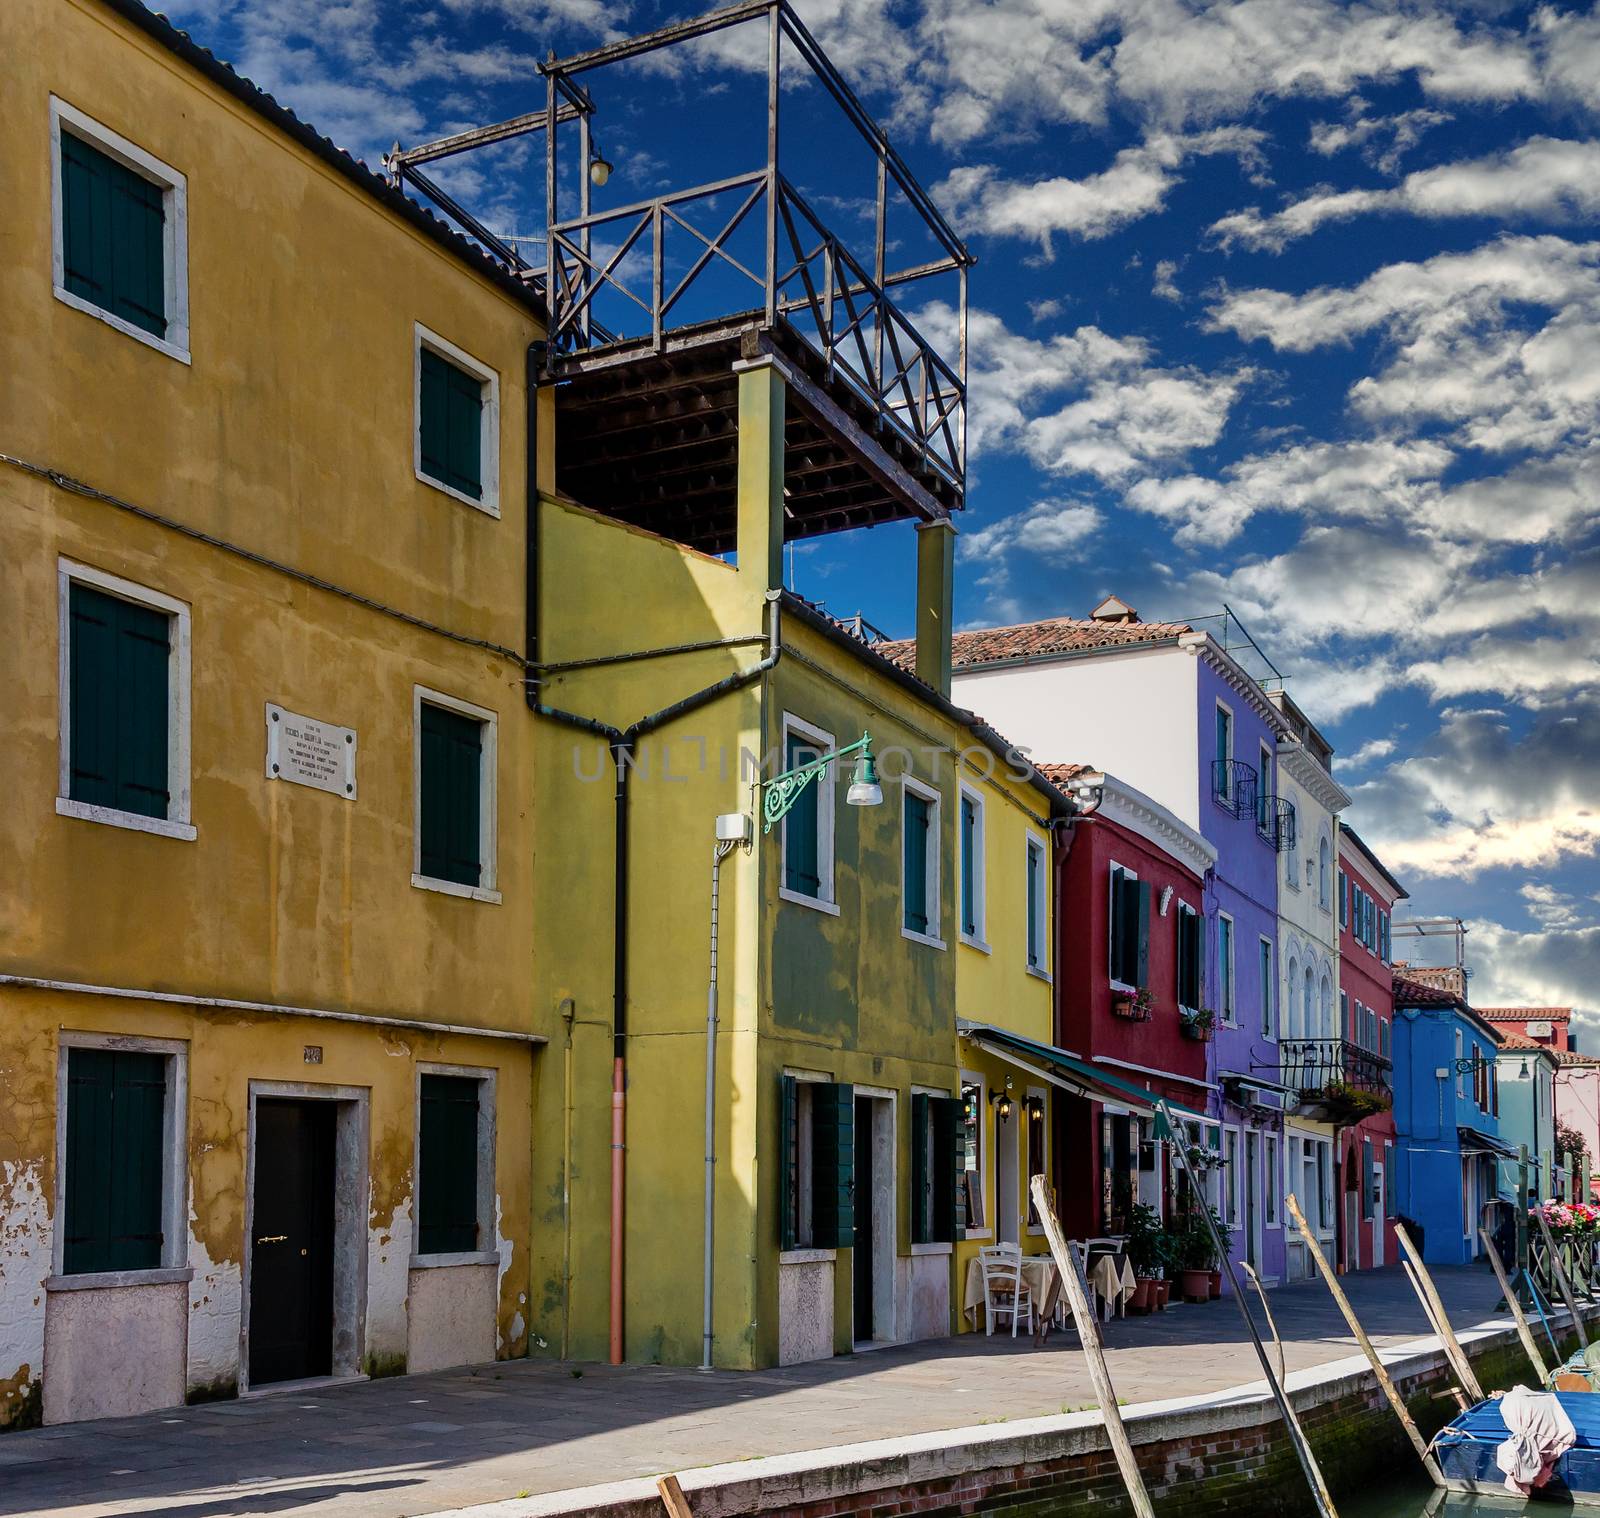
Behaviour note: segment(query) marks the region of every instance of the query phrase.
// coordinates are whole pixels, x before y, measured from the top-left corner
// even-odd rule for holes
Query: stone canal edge
[[[745,1515],[815,1518],[970,1512],[1043,1516],[1087,1505],[1108,1516],[1129,1509],[1098,1412],[1077,1412],[952,1429],[709,1466],[676,1473],[696,1518],[740,1518]],[[1121,1411],[1157,1512],[1200,1518],[1216,1514],[1292,1514],[1311,1511],[1304,1481],[1264,1381],[1203,1395],[1125,1406]],[[1337,1497],[1378,1474],[1422,1473],[1363,1356],[1356,1355],[1288,1375],[1289,1396]],[[653,1478],[628,1480],[442,1511],[431,1518],[659,1518],[664,1509]],[[1379,1352],[1415,1420],[1431,1435],[1454,1412],[1449,1366],[1438,1339],[1428,1336]],[[1529,1380],[1532,1372],[1508,1318],[1457,1332],[1486,1392]],[[1577,1345],[1569,1313],[1550,1316],[1564,1354]],[[1586,1324],[1600,1319],[1599,1305],[1583,1308]]]

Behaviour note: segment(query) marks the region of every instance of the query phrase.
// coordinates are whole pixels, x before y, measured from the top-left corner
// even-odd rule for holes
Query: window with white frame
[[[961,1071],[962,1135],[961,1221],[966,1239],[992,1237],[993,1230],[988,1219],[985,1188],[985,1160],[987,1151],[984,1122],[988,1107],[986,1078],[980,1073]]]
[[[1203,996],[1203,958],[1202,919],[1197,909],[1180,899],[1177,905],[1176,921],[1177,953],[1177,997],[1180,1008],[1195,1012],[1201,1007]]]
[[[943,947],[941,930],[940,836],[941,800],[938,791],[908,775],[902,778],[902,874],[902,932],[905,937],[936,947]]]
[[[56,807],[58,814],[183,839],[196,837],[190,808],[190,608],[185,602],[91,567],[60,558],[58,565],[59,786]]]
[[[1324,834],[1319,840],[1318,875],[1318,885],[1319,905],[1325,909],[1331,909],[1331,849],[1328,837]]]
[[[1215,721],[1213,781],[1213,797],[1230,805],[1234,799],[1233,759],[1234,755],[1234,727],[1233,714],[1227,705],[1219,700],[1216,705]]]
[[[780,844],[780,897],[836,915],[834,871],[835,767],[831,762],[823,773],[798,793],[782,820]],[[815,761],[835,748],[833,735],[787,712],[783,716],[783,737],[781,769],[786,772]]]
[[[60,1221],[52,1244],[54,1274],[65,1277],[117,1276],[186,1269],[188,1180],[186,1132],[187,1044],[181,1041],[65,1030],[58,1037],[57,1109],[64,1117],[57,1125],[56,1216]]]
[[[495,517],[499,517],[499,392],[497,372],[418,322],[414,330],[414,469],[417,479]]]
[[[1109,934],[1108,956],[1109,978],[1113,986],[1124,989],[1138,989],[1148,977],[1148,946],[1151,891],[1148,884],[1140,882],[1135,872],[1112,861],[1109,871],[1108,930]]]
[[[419,685],[413,692],[414,772],[413,886],[497,904],[501,898],[497,886],[497,715],[493,711]]]
[[[1236,994],[1236,971],[1234,921],[1228,914],[1218,913],[1218,1016],[1225,1024],[1235,1024],[1237,1019]]]
[[[1272,1039],[1277,1037],[1274,1001],[1275,984],[1274,947],[1272,940],[1263,935],[1258,939],[1259,964],[1258,968],[1261,1006],[1261,1033],[1264,1038]]]
[[[53,287],[59,300],[184,363],[190,362],[187,269],[187,190],[185,176],[67,102],[50,97],[53,229]]]
[[[1049,942],[1050,908],[1050,890],[1047,864],[1048,854],[1044,840],[1029,834],[1026,843],[1026,856],[1027,968],[1032,973],[1047,977],[1050,973],[1051,953]]]
[[[984,800],[976,790],[963,784],[960,788],[960,832],[958,843],[960,934],[963,941],[975,947],[987,949],[986,916],[986,842]]]
[[[414,1214],[416,1219],[415,1255],[419,1262],[457,1263],[463,1255],[497,1257],[495,1233],[495,1070],[420,1062],[417,1068],[417,1101]]]

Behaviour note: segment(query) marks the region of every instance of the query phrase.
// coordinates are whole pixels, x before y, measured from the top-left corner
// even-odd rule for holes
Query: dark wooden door
[[[336,1103],[319,1100],[261,1099],[257,1103],[250,1307],[249,1372],[251,1385],[331,1374],[335,1141]]]
[[[874,1338],[873,1282],[874,1244],[872,1149],[872,1099],[857,1097],[855,1101],[853,1205],[854,1221],[853,1278],[854,1327],[853,1339],[859,1342]]]

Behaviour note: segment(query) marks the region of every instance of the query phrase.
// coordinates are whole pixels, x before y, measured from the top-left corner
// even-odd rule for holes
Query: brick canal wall
[[[1058,1515],[1090,1501],[1108,1518],[1131,1511],[1098,1413],[1077,1413],[767,1458],[682,1473],[680,1479],[697,1518],[835,1518],[924,1514]],[[1310,1512],[1305,1479],[1263,1382],[1234,1392],[1125,1409],[1128,1431],[1157,1513],[1203,1518],[1219,1515]],[[1363,1358],[1356,1357],[1289,1376],[1290,1397],[1335,1497],[1399,1469],[1418,1470],[1414,1453]],[[663,1509],[652,1482],[635,1480],[462,1510],[484,1518],[561,1518],[582,1513],[610,1518],[660,1518]],[[1384,1351],[1384,1360],[1419,1426],[1429,1436],[1449,1418],[1456,1404],[1443,1394],[1455,1379],[1434,1340],[1418,1340],[1416,1348]],[[1509,1320],[1504,1325],[1470,1330],[1460,1336],[1486,1392],[1530,1379],[1532,1372]],[[1577,1346],[1570,1334],[1564,1353]]]

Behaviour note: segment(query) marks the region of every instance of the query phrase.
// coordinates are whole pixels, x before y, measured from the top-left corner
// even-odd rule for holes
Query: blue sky
[[[1086,611],[1112,590],[1155,620],[1234,607],[1339,751],[1353,822],[1411,887],[1415,911],[1467,917],[1475,1000],[1571,1003],[1586,1011],[1587,1048],[1600,1051],[1600,11],[1587,6],[1252,0],[798,0],[800,12],[980,258],[973,275],[970,468],[956,611],[963,627]],[[643,0],[344,0],[182,0],[172,18],[343,145],[374,163],[383,149],[542,106],[535,59],[659,25],[701,8]],[[596,75],[599,141],[617,166],[605,203],[618,204],[759,163],[759,39],[746,27],[667,65]],[[904,528],[821,539],[794,554],[795,587],[841,614],[859,610],[896,635],[910,631],[912,546]],[[788,170],[863,256],[871,169],[814,88],[786,92]],[[499,230],[539,230],[543,164],[526,143],[440,174]],[[929,331],[947,321],[932,291],[907,303]],[[907,235],[894,250],[909,264],[924,255]]]

